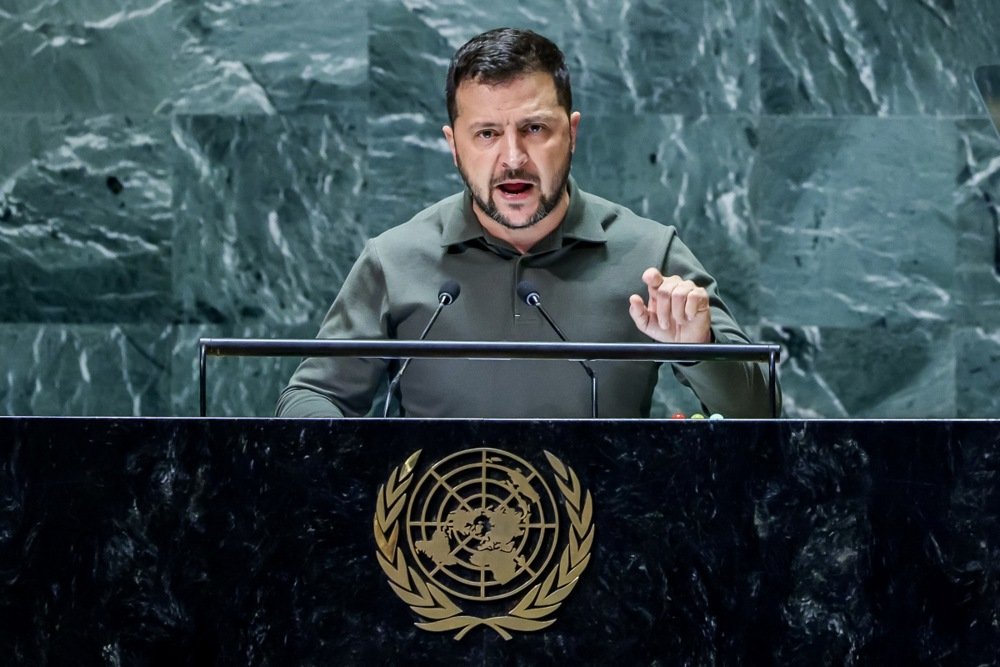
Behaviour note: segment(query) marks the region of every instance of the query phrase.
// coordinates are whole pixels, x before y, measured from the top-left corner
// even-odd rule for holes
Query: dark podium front
[[[963,664],[997,664],[1000,646],[1000,421],[456,421],[0,418],[0,651],[4,664],[489,664]],[[462,560],[492,567],[480,580],[486,602],[467,594],[477,582],[460,581]],[[495,595],[501,578],[516,591],[510,596]],[[487,484],[462,482],[482,470]],[[429,628],[438,618],[453,629]]]

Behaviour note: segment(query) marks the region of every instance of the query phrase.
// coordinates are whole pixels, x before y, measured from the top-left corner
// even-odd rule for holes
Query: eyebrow
[[[547,112],[541,112],[530,115],[522,121],[522,124],[529,124],[541,122],[551,122],[554,120],[558,119],[558,114]]]
[[[549,112],[540,112],[531,114],[524,118],[518,121],[517,125],[528,125],[538,123],[551,122],[559,117],[557,114]],[[487,121],[470,123],[469,128],[474,131],[487,128],[499,127],[502,123]]]

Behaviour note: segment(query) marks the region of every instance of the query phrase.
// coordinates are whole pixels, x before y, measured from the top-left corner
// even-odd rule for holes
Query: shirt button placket
[[[523,314],[524,303],[517,294],[517,286],[522,279],[523,271],[523,266],[524,256],[518,256],[513,263],[512,278],[510,286],[510,292],[513,303],[514,322],[517,323]]]

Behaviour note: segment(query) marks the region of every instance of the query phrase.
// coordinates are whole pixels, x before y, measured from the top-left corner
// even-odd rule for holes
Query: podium
[[[777,664],[992,663],[1000,646],[1000,421],[503,421],[1,418],[0,431],[0,648],[7,664]],[[448,578],[449,559],[491,564],[478,575],[490,599],[481,603]],[[462,612],[450,614],[436,595],[430,615],[413,611],[431,586]],[[449,476],[459,469],[475,477],[486,460],[489,491]],[[480,505],[436,505],[434,498],[491,498],[485,518]],[[493,595],[506,558],[513,595]],[[530,497],[544,479],[553,502],[539,505]],[[538,629],[516,621],[482,622],[497,617],[552,622]],[[558,570],[561,559],[577,570],[571,587]],[[452,622],[452,629],[426,629],[436,615]],[[391,509],[405,495],[420,511]],[[390,576],[391,567],[408,569],[405,583]],[[548,577],[553,582],[543,594],[527,599]],[[541,532],[529,550],[524,534]]]

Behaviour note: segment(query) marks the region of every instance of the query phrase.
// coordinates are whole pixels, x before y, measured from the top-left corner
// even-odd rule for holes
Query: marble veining
[[[0,322],[6,342],[0,401],[4,414],[192,415],[196,332],[312,337],[364,241],[463,187],[440,129],[446,121],[442,81],[453,49],[481,30],[507,24],[539,30],[563,46],[573,75],[574,105],[583,115],[573,166],[579,185],[677,229],[714,276],[743,326],[766,341],[782,343],[786,417],[979,417],[997,414],[1000,367],[993,363],[1000,324],[1000,141],[972,84],[975,67],[996,62],[1000,4],[993,0],[897,2],[862,0],[651,1],[557,0],[494,7],[463,0],[306,0],[299,2],[164,0],[9,0],[0,12]],[[226,385],[211,388],[219,415],[269,415],[287,360],[234,363]],[[653,414],[692,411],[692,399],[664,370]],[[143,331],[129,337],[127,365],[114,350],[124,331]]]
[[[995,421],[608,422],[596,429],[591,422],[152,419],[0,419],[0,426],[0,648],[11,664],[182,661],[216,663],[375,664],[401,661],[491,665],[589,662],[635,664],[779,664],[992,663],[998,642],[1000,532],[996,516],[999,440]],[[549,628],[503,640],[494,631],[478,627],[464,640],[415,628],[415,616],[393,592],[375,558],[373,529],[376,495],[393,468],[418,449],[426,465],[460,449],[491,446],[525,457],[546,475],[543,448],[572,468],[593,499],[595,535],[590,562]]]

